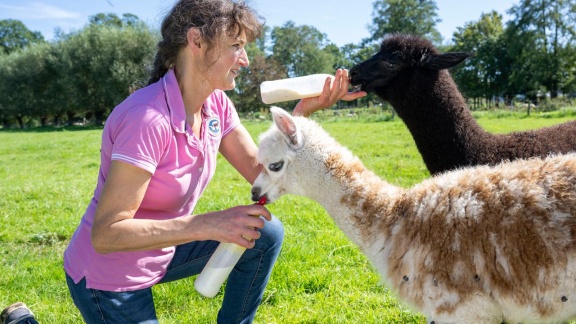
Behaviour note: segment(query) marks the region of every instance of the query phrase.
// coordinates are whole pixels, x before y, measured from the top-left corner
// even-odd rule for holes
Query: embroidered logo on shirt
[[[220,134],[220,122],[218,118],[214,117],[212,117],[208,122],[208,129],[210,134],[214,136],[216,136]]]

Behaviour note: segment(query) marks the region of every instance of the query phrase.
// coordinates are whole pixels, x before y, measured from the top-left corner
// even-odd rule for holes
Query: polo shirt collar
[[[186,133],[186,115],[184,103],[174,71],[174,69],[170,69],[163,78],[163,83],[166,99],[168,109],[170,113],[170,117],[172,126],[177,132],[182,133]]]

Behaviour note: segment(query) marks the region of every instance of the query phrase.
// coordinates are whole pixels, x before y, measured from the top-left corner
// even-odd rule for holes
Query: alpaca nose
[[[359,73],[359,65],[355,65],[349,72],[349,79],[352,85],[356,85],[357,81],[358,83],[357,77]]]
[[[356,75],[358,74],[358,65],[357,65],[353,67],[349,72],[350,79],[351,79]]]
[[[253,187],[251,191],[252,195],[251,200],[255,202],[258,202],[261,196],[261,188],[259,187]]]

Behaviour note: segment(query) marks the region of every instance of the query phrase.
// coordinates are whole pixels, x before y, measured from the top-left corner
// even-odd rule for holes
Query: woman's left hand
[[[337,69],[333,81],[331,78],[327,78],[322,92],[319,97],[305,98],[300,100],[294,109],[293,115],[299,115],[307,117],[316,111],[330,107],[340,100],[351,101],[366,96],[367,92],[363,91],[349,92],[350,83],[347,69]]]

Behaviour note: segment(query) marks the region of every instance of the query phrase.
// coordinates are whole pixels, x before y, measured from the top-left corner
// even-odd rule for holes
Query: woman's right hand
[[[246,248],[250,248],[254,247],[254,241],[260,237],[259,229],[265,227],[265,222],[260,216],[269,221],[271,220],[271,214],[264,206],[256,204],[236,206],[225,210],[195,215],[192,217],[193,229],[197,232],[198,240],[214,240],[222,242],[233,243],[237,244]]]

